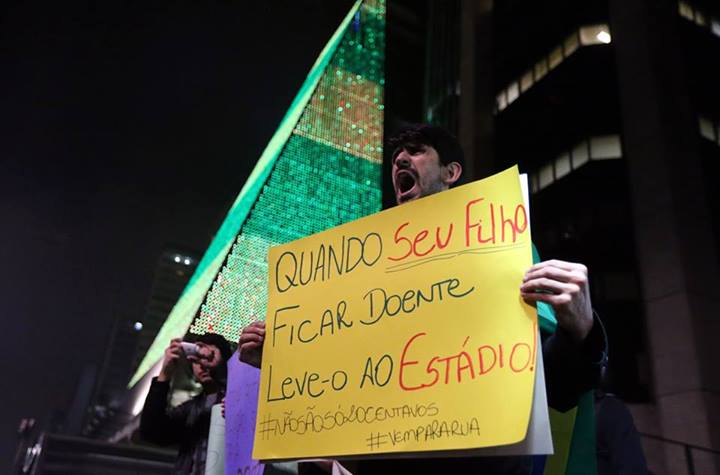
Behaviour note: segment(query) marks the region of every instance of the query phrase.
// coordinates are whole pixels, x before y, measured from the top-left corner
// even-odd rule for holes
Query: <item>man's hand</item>
[[[254,322],[243,329],[238,342],[239,354],[239,360],[260,369],[262,357],[262,351],[265,334],[265,322]]]
[[[593,316],[589,291],[588,272],[584,265],[557,260],[549,260],[534,265],[526,272],[520,289],[522,298],[529,303],[541,301],[549,304],[554,308],[559,325],[578,341],[583,341],[593,327]]]
[[[181,343],[181,339],[178,338],[171,340],[170,345],[166,348],[161,370],[158,376],[158,381],[162,382],[171,380],[177,367],[177,363],[183,354]]]

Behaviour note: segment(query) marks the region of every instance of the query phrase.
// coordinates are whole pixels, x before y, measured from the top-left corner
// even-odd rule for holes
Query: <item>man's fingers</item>
[[[239,350],[238,353],[239,360],[256,367],[259,367],[260,363],[259,361],[265,337],[265,322],[256,321],[243,328],[238,343]]]
[[[244,343],[240,346],[241,352],[246,351],[251,351],[261,347],[261,344],[254,342],[246,342],[248,343]]]
[[[264,338],[265,334],[265,333],[264,329],[260,331],[244,331],[241,333],[240,340],[244,337],[251,338],[249,337],[256,338]]]
[[[544,302],[556,307],[562,306],[568,304],[571,300],[571,296],[566,293],[560,294],[536,293],[522,293],[521,296],[527,303]]]
[[[242,333],[261,334],[265,335],[265,328],[263,325],[262,327],[258,325],[251,325],[253,326],[249,326],[244,329],[243,329]]]
[[[523,283],[535,279],[544,278],[553,279],[558,281],[567,283],[584,284],[587,280],[587,276],[579,270],[569,271],[552,266],[548,266],[540,268],[528,270],[523,279]]]
[[[529,269],[529,272],[547,267],[553,267],[567,271],[571,272],[576,271],[580,272],[587,275],[587,267],[582,264],[558,260],[553,259],[553,260],[544,261],[534,265]]]
[[[242,333],[239,341],[241,345],[248,342],[253,342],[262,343],[264,340],[264,335],[255,334],[249,333]]]
[[[571,294],[579,292],[579,286],[576,284],[563,282],[556,280],[542,277],[544,278],[531,279],[523,284],[520,289],[522,293],[549,293],[556,294],[567,293]]]

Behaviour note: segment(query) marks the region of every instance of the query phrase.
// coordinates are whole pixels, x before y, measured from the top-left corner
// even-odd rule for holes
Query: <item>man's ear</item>
[[[459,180],[462,174],[462,165],[457,162],[451,162],[444,166],[445,174],[444,172],[443,182],[450,187]]]

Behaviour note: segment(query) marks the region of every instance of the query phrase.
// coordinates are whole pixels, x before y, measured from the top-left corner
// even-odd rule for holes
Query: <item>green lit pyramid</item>
[[[241,328],[254,321],[265,319],[267,295],[267,252],[271,246],[292,241],[379,211],[381,207],[381,176],[383,115],[385,0],[357,1],[318,58],[278,128],[228,213],[223,223],[130,382],[131,387],[161,358],[169,340],[187,334],[220,333],[230,341],[237,341]]]

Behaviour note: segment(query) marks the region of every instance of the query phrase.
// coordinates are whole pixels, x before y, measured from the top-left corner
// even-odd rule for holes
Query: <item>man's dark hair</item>
[[[220,352],[222,358],[225,363],[231,358],[233,351],[230,345],[226,339],[222,336],[218,334],[212,333],[206,333],[195,338],[193,342],[201,342],[209,345],[213,345],[217,347]]]
[[[441,127],[427,124],[411,124],[402,128],[388,139],[389,148],[392,152],[393,159],[403,148],[412,148],[421,145],[431,146],[437,151],[442,164],[446,165],[452,162],[457,162],[464,167],[464,154],[457,138]]]

